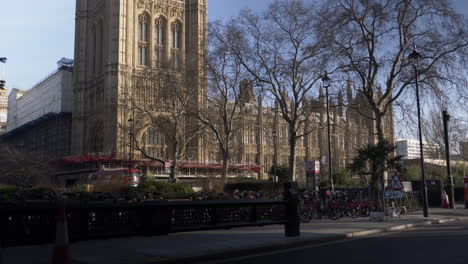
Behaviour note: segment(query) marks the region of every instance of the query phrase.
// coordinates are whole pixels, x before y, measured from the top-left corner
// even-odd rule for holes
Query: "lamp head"
[[[416,50],[416,46],[414,46],[413,49],[412,53],[407,57],[413,62],[418,62],[418,60],[423,56],[418,52]]]
[[[328,75],[326,70],[325,73],[323,77],[322,78],[323,85],[326,87],[330,86],[331,80]]]

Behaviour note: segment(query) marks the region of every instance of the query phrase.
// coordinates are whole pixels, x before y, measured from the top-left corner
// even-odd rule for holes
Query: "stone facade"
[[[281,118],[278,106],[266,106],[262,99],[253,97],[253,92],[249,92],[250,96],[241,104],[243,113],[235,140],[237,147],[232,151],[230,163],[257,164],[264,167],[258,178],[268,179],[271,166],[275,164],[279,166],[288,166],[289,153],[288,132],[288,124]],[[351,162],[356,153],[356,150],[368,144],[374,144],[378,141],[374,122],[363,115],[372,116],[371,112],[365,112],[367,103],[364,97],[360,95],[353,95],[353,89],[349,81],[345,95],[339,93],[337,98],[330,100],[330,114],[332,163],[333,173],[337,172],[338,168],[343,168]],[[318,100],[308,102],[313,112],[305,126],[305,131],[313,131],[302,138],[298,139],[296,147],[297,173],[297,178],[301,186],[305,186],[305,161],[321,161],[321,175],[328,175],[328,167],[325,162],[328,156],[327,118],[325,98],[321,88]],[[390,107],[389,114],[383,121],[383,126],[385,137],[389,142],[394,143],[393,111]],[[207,157],[208,161],[220,162],[221,154],[217,149],[216,143],[206,145],[208,150]],[[209,138],[205,142],[216,142],[214,138]]]
[[[183,66],[186,73],[185,80],[197,87],[192,106],[197,109],[206,90],[206,68],[203,57],[206,52],[207,28],[207,0],[77,0],[76,10],[74,92],[72,131],[72,155],[80,155],[95,152],[111,152],[130,153],[130,135],[121,127],[130,127],[129,120],[133,120],[131,108],[126,104],[125,96],[130,93],[139,98],[151,98],[161,93],[156,86],[138,87],[134,84],[145,72],[176,71]],[[274,106],[264,106],[261,99],[253,97],[249,97],[243,104],[243,118],[238,124],[240,128],[236,141],[238,146],[230,162],[239,163],[259,164],[265,168],[259,178],[267,178],[267,172],[274,163],[286,165],[289,156],[287,126]],[[355,149],[376,141],[375,124],[358,113],[357,108],[371,116],[362,95],[354,95],[350,83],[345,95],[340,94],[331,110],[333,168],[343,167],[351,161]],[[310,102],[316,110],[306,125],[315,130],[297,142],[298,173],[304,170],[304,161],[313,160],[322,160],[328,154],[326,120],[323,92],[319,100]],[[195,141],[190,159],[201,162],[217,162],[221,161],[216,142],[205,133]],[[384,121],[384,128],[388,140],[393,142],[393,112],[389,110],[388,118]],[[163,139],[152,138],[157,143],[165,144]],[[135,131],[139,136],[144,136],[145,131]],[[161,150],[170,151],[170,147],[161,146]],[[344,108],[344,101],[348,101],[348,108]],[[172,157],[167,152],[164,157]]]
[[[79,155],[94,152],[129,152],[129,136],[121,129],[131,117],[131,112],[124,104],[125,95],[129,90],[135,93],[150,92],[156,95],[156,91],[140,91],[132,90],[133,80],[146,71],[160,71],[177,70],[181,65],[185,66],[193,84],[202,89],[201,83],[205,73],[202,56],[206,49],[205,45],[207,30],[207,11],[206,0],[77,0],[76,13],[75,61],[73,119],[72,154]],[[195,99],[194,104],[199,102]]]

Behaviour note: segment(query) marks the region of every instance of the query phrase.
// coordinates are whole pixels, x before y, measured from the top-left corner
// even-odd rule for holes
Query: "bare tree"
[[[321,78],[323,49],[326,43],[318,42],[313,29],[314,14],[312,5],[307,6],[301,1],[289,1],[284,0],[273,2],[263,14],[255,14],[248,10],[242,11],[239,16],[225,24],[222,30],[211,35],[226,46],[259,85],[269,93],[277,103],[283,119],[288,125],[289,159],[290,179],[295,180],[296,176],[296,143],[298,139],[311,132],[304,129],[304,125],[312,113],[308,104],[312,96],[315,85]]]
[[[22,190],[32,185],[32,184],[50,182],[49,167],[47,161],[38,159],[37,156],[32,153],[25,153],[5,143],[0,143],[0,181],[14,186]]]
[[[225,34],[223,26],[219,23],[214,23],[210,25],[209,34],[209,45],[210,53],[206,61],[208,76],[208,92],[204,95],[202,107],[194,114],[202,124],[204,124],[218,145],[222,160],[222,183],[226,184],[229,162],[238,132],[240,128],[241,112],[242,103],[248,88],[252,83],[248,79],[249,76],[242,67],[240,61],[230,51],[220,39],[212,36],[221,36]]]
[[[385,138],[383,128],[383,117],[387,114],[393,103],[407,93],[415,84],[415,73],[408,57],[415,45],[422,56],[419,60],[418,71],[421,86],[429,93],[442,96],[445,92],[437,87],[447,87],[461,85],[459,71],[465,68],[466,64],[463,55],[468,44],[466,32],[466,21],[451,8],[449,0],[386,0],[382,1],[372,0],[361,1],[349,0],[332,0],[326,1],[317,14],[316,28],[322,38],[327,40],[331,52],[336,55],[335,66],[343,72],[350,75],[356,84],[355,89],[367,99],[372,115],[367,117],[374,120],[379,142],[383,142]]]
[[[437,156],[441,157],[445,157],[445,151],[444,128],[443,124],[442,111],[439,109],[430,111],[427,121],[424,127],[423,125],[424,130],[425,138],[429,141],[436,144],[438,147],[438,151]],[[468,127],[460,120],[456,118],[451,117],[448,123],[449,146],[451,153],[455,153],[462,157],[459,147],[459,143],[467,140],[467,132]]]
[[[129,118],[123,126],[124,130],[130,136],[129,147],[138,152],[147,158],[165,164],[165,159],[172,160],[169,181],[174,182],[178,173],[179,161],[191,155],[190,148],[196,141],[203,129],[192,118],[193,101],[196,96],[198,89],[187,80],[187,76],[184,70],[160,70],[149,69],[140,72],[133,77],[132,84],[133,89],[129,89],[125,96],[125,104],[128,108]]]

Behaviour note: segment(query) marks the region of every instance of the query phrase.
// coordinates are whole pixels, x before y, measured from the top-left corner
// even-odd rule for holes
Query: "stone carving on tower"
[[[133,82],[144,72],[153,71],[181,71],[184,66],[185,77],[198,87],[197,92],[202,93],[206,90],[204,82],[205,68],[203,56],[206,50],[207,26],[207,0],[77,0],[76,5],[75,57],[74,92],[72,135],[72,155],[79,155],[94,152],[106,152],[129,153],[129,134],[122,130],[122,126],[127,126],[131,116],[131,111],[124,102],[124,97],[130,94],[138,96],[142,93],[156,95],[160,94],[150,89],[164,89],[160,87],[145,87],[137,90]],[[195,94],[193,104],[196,108],[200,97]],[[195,144],[195,149],[202,143],[198,140]],[[196,159],[202,152],[201,150],[195,153]]]

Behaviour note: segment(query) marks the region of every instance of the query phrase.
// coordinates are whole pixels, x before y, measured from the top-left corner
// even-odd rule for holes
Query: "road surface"
[[[424,264],[441,263],[468,263],[468,222],[458,222],[450,224],[434,225],[401,232],[390,233],[357,239],[350,239],[286,250],[269,253],[210,262],[211,263],[236,264],[246,263],[259,264],[267,264],[282,263],[286,264],[301,263],[317,263],[336,264],[334,263],[385,264],[424,263]]]

